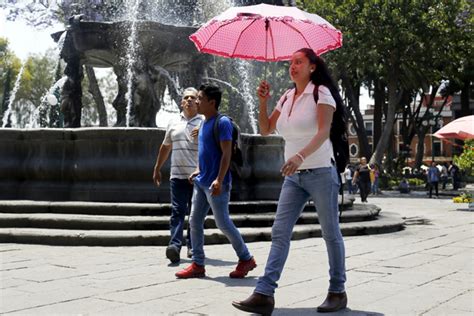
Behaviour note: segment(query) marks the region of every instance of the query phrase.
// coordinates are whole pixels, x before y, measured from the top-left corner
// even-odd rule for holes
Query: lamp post
[[[434,149],[434,140],[433,136],[434,132],[434,129],[437,124],[436,116],[433,114],[434,110],[433,108],[429,108],[427,111],[427,113],[425,115],[426,120],[422,122],[423,126],[430,126],[431,138],[431,161],[434,161],[435,156]]]
[[[427,110],[426,116],[426,120],[422,122],[422,125],[426,127],[426,126],[430,126],[430,130],[431,134],[430,133],[431,139],[431,161],[435,161],[434,142],[434,138],[433,133],[434,135],[434,129],[437,125],[437,121],[435,116],[433,113],[434,110],[435,109],[431,108]]]

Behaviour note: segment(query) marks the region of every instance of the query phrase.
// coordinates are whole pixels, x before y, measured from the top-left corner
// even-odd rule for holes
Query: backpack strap
[[[289,92],[293,89],[289,89],[284,93],[283,97],[284,96],[283,100],[281,104],[281,108],[283,108],[283,106],[287,100]]]

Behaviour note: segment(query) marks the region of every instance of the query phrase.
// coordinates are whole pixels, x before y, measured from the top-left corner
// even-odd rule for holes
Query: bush
[[[407,180],[410,186],[410,187],[414,187],[423,186],[426,184],[424,180],[416,178],[409,178]],[[388,184],[390,188],[397,187],[401,184],[399,183],[403,180],[400,178],[393,178],[388,180]]]
[[[456,165],[463,171],[465,175],[469,176],[473,174],[474,158],[474,139],[470,140],[466,140],[463,147],[463,153],[459,156],[455,156],[453,160]]]
[[[410,186],[423,186],[425,185],[425,181],[421,179],[415,178],[412,178],[408,179],[408,184],[409,182]]]
[[[453,198],[453,202],[456,203],[469,203],[473,202],[473,199],[471,194],[467,193],[462,193],[461,195]]]

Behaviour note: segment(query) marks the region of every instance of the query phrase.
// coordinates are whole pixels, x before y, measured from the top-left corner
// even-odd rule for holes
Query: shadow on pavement
[[[227,276],[219,276],[217,277],[208,277],[205,279],[212,281],[218,282],[223,284],[227,286],[228,287],[255,287],[257,282],[258,276],[248,276],[242,279],[234,279]],[[250,290],[248,295],[252,294]],[[244,299],[246,298],[241,298]]]
[[[348,308],[337,312],[329,313],[318,313],[315,308],[276,308],[272,314],[273,315],[283,316],[284,315],[328,315],[361,316],[384,316],[384,314],[375,312],[366,311],[352,310]]]

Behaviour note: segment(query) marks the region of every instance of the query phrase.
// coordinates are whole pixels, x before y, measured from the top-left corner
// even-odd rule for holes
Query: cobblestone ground
[[[207,278],[190,280],[177,280],[173,273],[189,264],[189,259],[183,260],[179,266],[169,264],[164,255],[165,247],[65,247],[15,244],[0,244],[0,313],[8,315],[174,315],[246,315],[232,308],[231,301],[246,298],[252,291],[258,276],[262,274],[270,245],[269,241],[248,244],[259,265],[245,280],[232,280],[227,277],[237,260],[230,245],[205,246]],[[457,207],[466,205],[453,204],[450,199],[428,199],[420,196],[402,197],[384,195],[380,197],[369,197],[369,202],[381,206],[383,212],[393,212],[407,218],[406,230],[390,234],[350,237],[345,238],[347,258],[347,291],[349,299],[348,309],[332,315],[474,315],[473,278],[473,212],[457,211]],[[275,296],[276,304],[274,315],[317,315],[315,308],[324,300],[328,284],[327,261],[324,242],[319,238],[293,241],[287,264]]]

